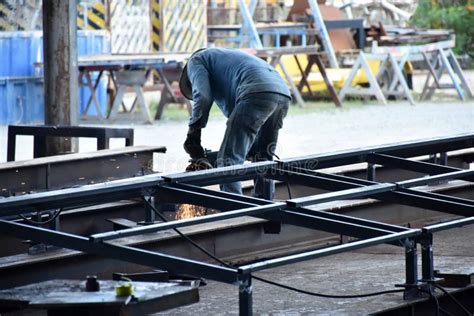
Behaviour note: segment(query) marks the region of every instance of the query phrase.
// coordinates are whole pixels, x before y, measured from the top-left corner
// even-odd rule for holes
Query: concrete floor
[[[393,286],[404,282],[405,265],[403,249],[392,246],[381,245],[353,252],[341,254],[264,271],[255,275],[273,281],[310,291],[327,294],[349,295],[397,289]],[[315,297],[294,292],[263,283],[259,281],[253,281],[254,314],[259,315],[364,315],[403,304],[402,293],[396,293],[366,298],[352,299],[332,299]],[[435,234],[434,239],[435,268],[444,273],[474,273],[474,248],[470,241],[474,236],[474,226],[469,226]],[[235,286],[209,281],[207,285],[200,288],[200,302],[192,305],[172,310],[159,315],[231,315],[238,314],[238,288]]]
[[[367,105],[340,109],[318,110],[312,113],[291,115],[285,119],[283,128],[280,133],[280,138],[277,153],[282,158],[292,157],[381,144],[474,132],[474,101],[461,102],[454,99],[450,101],[440,101],[431,103],[420,103],[414,106],[404,103],[391,103],[387,106],[379,105]],[[187,129],[186,121],[160,121],[152,125],[141,125],[127,126],[135,128],[135,145],[165,145],[168,149],[167,155],[160,155],[158,161],[159,170],[166,172],[182,171],[187,163],[188,158],[182,147]],[[225,120],[219,117],[210,119],[208,126],[203,131],[202,142],[205,147],[215,150],[219,148],[225,128]],[[19,135],[18,140],[17,160],[32,159],[32,137]],[[0,162],[6,161],[6,126],[0,126]],[[81,139],[79,144],[81,152],[95,150],[95,141],[88,139]],[[119,147],[124,146],[124,140],[111,140],[111,147]]]
[[[390,101],[387,106],[374,104],[348,107],[340,109],[333,108],[324,110],[316,110],[311,113],[291,115],[286,118],[280,136],[277,153],[281,158],[285,158],[332,151],[427,138],[474,132],[474,100],[460,102],[453,90],[444,90],[435,94],[433,101],[417,103],[414,107],[405,102]],[[133,127],[135,131],[135,144],[166,146],[168,150],[167,154],[160,157],[158,161],[158,169],[165,172],[182,171],[187,164],[188,158],[182,147],[187,129],[186,121],[169,121],[163,120],[151,125],[112,125],[116,127]],[[207,128],[203,130],[202,143],[205,148],[218,150],[225,130],[225,118],[211,116]],[[17,160],[32,159],[32,137],[20,136],[18,140]],[[6,161],[6,126],[0,126],[0,162]],[[81,139],[79,143],[79,151],[83,152],[96,150],[95,140]],[[426,74],[418,71],[414,76],[414,91],[419,93],[422,89]],[[474,89],[474,70],[464,72],[472,89]],[[111,148],[124,146],[124,140],[111,140]],[[156,93],[147,93],[147,98],[156,98]],[[447,75],[442,79],[447,81]]]

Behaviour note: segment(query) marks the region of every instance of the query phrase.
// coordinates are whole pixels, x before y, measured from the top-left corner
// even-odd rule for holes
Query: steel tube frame
[[[383,236],[395,233],[392,231],[372,227],[354,223],[350,223],[333,219],[330,219],[323,217],[296,212],[283,210],[275,214],[269,214],[268,218],[281,221],[287,224],[295,225],[300,227],[304,227],[336,234],[341,234],[341,232],[348,236],[359,238],[370,238]]]
[[[113,258],[115,259],[162,269],[179,274],[185,272],[190,275],[199,275],[214,280],[232,284],[237,283],[239,275],[238,270],[178,257],[131,247],[111,244],[107,243],[93,243],[84,237],[18,223],[0,220],[0,227],[2,231],[7,231],[11,234],[21,238],[30,238],[61,247]]]
[[[304,174],[305,169],[298,169],[299,172],[288,171],[279,169],[281,171],[272,175],[279,180],[284,180],[289,176],[292,182],[304,185],[327,190],[347,190],[340,193],[330,193],[327,195],[334,195],[334,200],[340,200],[339,196],[351,195],[368,197],[377,199],[388,202],[402,204],[432,210],[444,212],[464,216],[469,216],[474,215],[474,205],[470,202],[462,199],[429,193],[417,191],[410,189],[396,189],[398,183],[394,183],[395,188],[385,187],[375,187],[371,188],[370,185],[374,186],[378,183],[358,179],[354,181],[349,178],[341,176],[333,175],[327,177],[321,173],[317,175]],[[318,196],[303,198],[302,202],[318,201]],[[471,174],[471,171],[464,171],[460,173],[456,173],[457,176],[463,176],[466,174]],[[327,196],[319,195],[324,202],[331,201],[325,197]],[[426,181],[435,182],[432,177]],[[356,191],[350,191],[351,188],[360,189]],[[450,178],[454,178],[453,174]]]
[[[411,229],[404,232],[390,234],[385,236],[376,237],[364,240],[357,241],[346,244],[339,245],[298,254],[278,258],[242,266],[238,267],[244,273],[249,273],[277,267],[285,265],[322,257],[367,247],[393,241],[407,239],[405,238],[415,237],[421,234],[421,230]]]
[[[95,234],[90,236],[88,240],[95,242],[99,242],[147,233],[157,232],[174,228],[178,228],[218,221],[219,220],[229,219],[244,216],[249,216],[261,214],[268,212],[281,210],[286,205],[283,203],[277,203],[261,206],[256,206],[237,210],[197,217],[188,219],[165,222],[134,228],[125,229],[117,231]]]
[[[369,154],[367,157],[367,162],[375,164],[400,168],[421,173],[430,174],[439,174],[449,172],[460,171],[461,169],[445,166],[437,164],[418,161],[410,160],[405,159],[383,154]]]
[[[183,273],[238,285],[241,313],[252,314],[252,297],[251,274],[253,272],[384,243],[406,247],[406,297],[412,295],[418,285],[416,244],[422,244],[422,280],[432,280],[433,273],[432,233],[474,223],[474,201],[435,193],[417,191],[411,188],[441,181],[460,179],[471,181],[474,177],[474,170],[465,170],[406,159],[410,157],[443,153],[454,150],[474,147],[474,135],[461,135],[452,137],[370,148],[356,151],[345,151],[336,153],[222,168],[185,174],[155,175],[106,183],[5,198],[0,201],[0,228],[4,232],[21,238],[37,240],[62,247],[150,266],[178,273]],[[234,269],[106,242],[106,240],[209,222],[246,215],[354,237],[362,239],[353,242],[276,258],[238,267]],[[219,209],[222,213],[181,221],[164,223],[93,235],[88,238],[21,224],[1,219],[27,211],[50,209],[56,207],[69,208],[137,197],[152,199],[158,204],[167,202],[178,203],[189,203]],[[352,217],[309,209],[304,206],[350,198],[372,198],[387,202],[401,204],[470,217],[430,226],[420,229],[413,229]],[[257,177],[338,192],[296,198],[276,203],[268,196],[264,199],[241,196],[200,187],[213,184],[256,178]],[[425,178],[388,183],[373,182],[374,164],[388,165],[431,175]],[[370,181],[316,171],[316,169],[365,162],[372,166]]]

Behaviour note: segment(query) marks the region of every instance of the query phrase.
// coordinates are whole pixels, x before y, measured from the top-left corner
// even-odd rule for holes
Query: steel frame
[[[353,151],[347,151],[282,160],[263,162],[189,173],[145,176],[92,185],[4,198],[0,200],[0,228],[4,233],[23,238],[157,268],[179,274],[188,274],[239,286],[239,306],[241,314],[252,314],[252,273],[266,269],[385,243],[405,248],[406,274],[404,298],[408,299],[419,295],[422,288],[435,281],[433,258],[433,233],[474,223],[474,201],[436,193],[425,192],[416,187],[452,180],[474,181],[474,170],[460,169],[447,166],[446,152],[474,147],[474,133],[459,136],[382,146]],[[236,267],[229,267],[182,258],[122,245],[111,241],[120,238],[227,219],[252,215],[272,222],[289,224],[357,238],[354,242],[279,257]],[[220,210],[221,213],[185,220],[156,223],[144,226],[96,234],[85,237],[20,223],[14,220],[20,213],[58,208],[71,208],[139,197],[158,205],[162,203],[189,203]],[[416,229],[311,209],[311,205],[355,198],[368,198],[464,216],[460,219]],[[293,198],[280,202],[271,200],[271,189],[265,199],[243,196],[212,190],[202,186],[251,179],[262,176],[269,183],[276,180],[330,191],[322,194]],[[390,183],[376,183],[376,165],[396,167],[420,173],[424,177]],[[353,164],[367,162],[367,180],[327,173],[319,169]],[[440,164],[407,159],[427,155],[441,156]],[[421,244],[422,276],[418,276],[417,260],[417,244]],[[154,211],[148,205],[148,212]]]

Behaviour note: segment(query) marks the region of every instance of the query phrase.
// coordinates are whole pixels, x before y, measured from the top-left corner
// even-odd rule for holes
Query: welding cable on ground
[[[48,224],[52,222],[59,216],[62,211],[62,208],[61,208],[57,210],[56,213],[47,220],[43,221],[36,221],[32,220],[21,214],[19,214],[19,218],[20,217],[25,221],[29,223],[37,226],[44,225]]]
[[[439,285],[433,283],[433,286],[438,289],[440,290],[450,298],[451,298],[451,300],[463,310],[467,315],[472,316],[473,314],[463,305],[450,293],[445,289]]]
[[[421,289],[422,292],[429,294],[430,298],[434,301],[436,308],[436,315],[439,315],[440,310],[444,315],[450,316],[454,316],[455,315],[451,313],[441,307],[438,299],[434,293],[433,292],[432,288],[430,286],[430,291]]]
[[[386,294],[403,292],[403,289],[382,291],[362,294],[348,295],[332,295],[313,292],[303,290],[293,287],[272,281],[253,275],[252,278],[271,285],[290,290],[303,294],[319,297],[326,298],[344,299],[361,298],[375,296]],[[223,265],[229,268],[237,269],[238,268],[225,262],[219,258],[215,256],[204,248],[200,246],[190,238],[175,228],[173,228],[174,231],[193,245],[211,258]],[[149,201],[144,198],[145,203],[165,222],[169,222]]]
[[[429,291],[422,291],[429,294],[431,300],[433,300],[435,304],[435,315],[438,316],[439,316],[441,308],[437,297],[433,293],[433,291],[431,287],[430,286]]]
[[[381,295],[386,294],[403,292],[404,290],[402,289],[382,291],[369,293],[349,295],[334,295],[318,293],[308,291],[300,289],[290,286],[279,283],[258,277],[254,275],[253,278],[262,282],[293,291],[300,293],[318,297],[327,298],[344,299],[348,299],[361,298]]]
[[[175,228],[172,228],[175,232],[189,242],[198,249],[200,250],[207,255],[220,263],[226,266],[231,267],[233,267],[218,258],[195,242],[190,238],[184,234],[179,230]],[[144,197],[144,201],[163,222],[168,222],[168,220],[145,198]]]

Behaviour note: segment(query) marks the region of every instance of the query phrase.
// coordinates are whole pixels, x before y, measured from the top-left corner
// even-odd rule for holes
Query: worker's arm
[[[211,106],[213,101],[209,80],[209,73],[199,58],[191,58],[188,62],[187,70],[189,79],[191,83],[193,96],[193,105],[192,112],[189,124],[189,128],[184,146],[185,151],[189,154],[192,159],[199,159],[204,157],[204,150],[201,144],[201,129],[205,127],[207,123]]]
[[[199,57],[189,59],[187,68],[189,80],[191,82],[193,98],[194,103],[193,104],[191,117],[189,125],[198,128],[204,128],[207,124],[209,114],[213,101],[208,70],[206,68]]]

